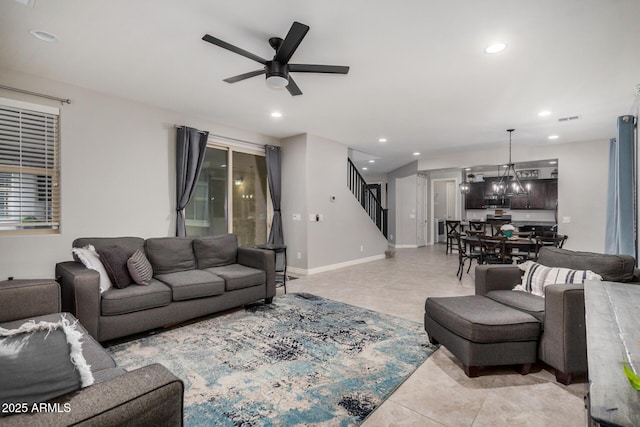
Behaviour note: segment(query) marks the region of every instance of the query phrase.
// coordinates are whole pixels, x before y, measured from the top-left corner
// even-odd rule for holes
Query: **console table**
[[[620,283],[587,281],[585,285],[585,307],[589,380],[589,413],[591,419],[596,425],[609,426],[640,426],[640,392],[632,387],[623,370],[623,361],[634,368],[636,373],[640,373],[640,285]]]
[[[273,251],[276,255],[276,272],[283,272],[283,278],[282,283],[283,284],[279,285],[284,287],[284,292],[286,295],[287,265],[287,251],[286,253],[287,246],[283,244],[263,244],[261,245],[256,245],[255,248],[269,250]],[[282,255],[282,265],[279,267],[278,263],[279,258],[278,255]],[[277,284],[276,287],[280,287]]]

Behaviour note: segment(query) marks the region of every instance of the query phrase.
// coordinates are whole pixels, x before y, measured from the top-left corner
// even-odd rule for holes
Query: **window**
[[[239,244],[245,247],[267,242],[268,222],[267,212],[269,204],[267,189],[266,161],[263,154],[243,152],[228,147],[210,146],[206,149],[204,162],[195,191],[185,210],[185,218],[188,236],[220,235],[231,231],[238,236]]]
[[[0,98],[0,234],[23,234],[58,233],[60,225],[59,156],[59,109]]]

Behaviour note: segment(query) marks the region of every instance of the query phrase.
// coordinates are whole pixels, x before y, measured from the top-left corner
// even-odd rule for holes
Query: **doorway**
[[[433,179],[431,183],[432,238],[432,243],[445,243],[446,239],[445,220],[456,219],[460,217],[460,199],[458,196],[458,179],[444,178],[442,179]]]

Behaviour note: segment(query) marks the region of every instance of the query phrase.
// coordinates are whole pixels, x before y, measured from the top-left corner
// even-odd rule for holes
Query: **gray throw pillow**
[[[89,367],[82,354],[81,343],[82,335],[68,319],[64,318],[59,322],[26,322],[17,329],[11,330],[0,328],[0,402],[3,408],[14,409],[10,412],[30,412],[32,404],[47,401],[92,384],[94,380]],[[3,411],[3,416],[8,414]]]
[[[124,249],[116,246],[100,249],[97,252],[104,267],[113,285],[117,288],[125,288],[133,283],[132,279],[127,266],[128,257]]]
[[[134,282],[139,285],[149,285],[153,275],[153,269],[151,264],[144,253],[142,249],[139,249],[128,259],[127,264],[128,270]]]
[[[193,241],[194,250],[197,260],[198,268],[203,269],[233,264],[237,262],[237,247],[238,249],[237,236],[234,234],[227,234],[225,235],[199,238]]]

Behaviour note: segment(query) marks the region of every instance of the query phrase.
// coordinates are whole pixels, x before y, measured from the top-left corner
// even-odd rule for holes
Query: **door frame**
[[[435,238],[437,231],[437,224],[434,213],[435,197],[434,186],[435,188],[435,182],[452,181],[455,183],[454,187],[454,191],[456,194],[454,206],[454,218],[462,218],[461,205],[461,198],[457,190],[461,181],[460,177],[449,177],[447,178],[435,178],[431,179],[430,188],[430,213],[428,222],[431,233],[428,237],[429,244],[435,244]]]

